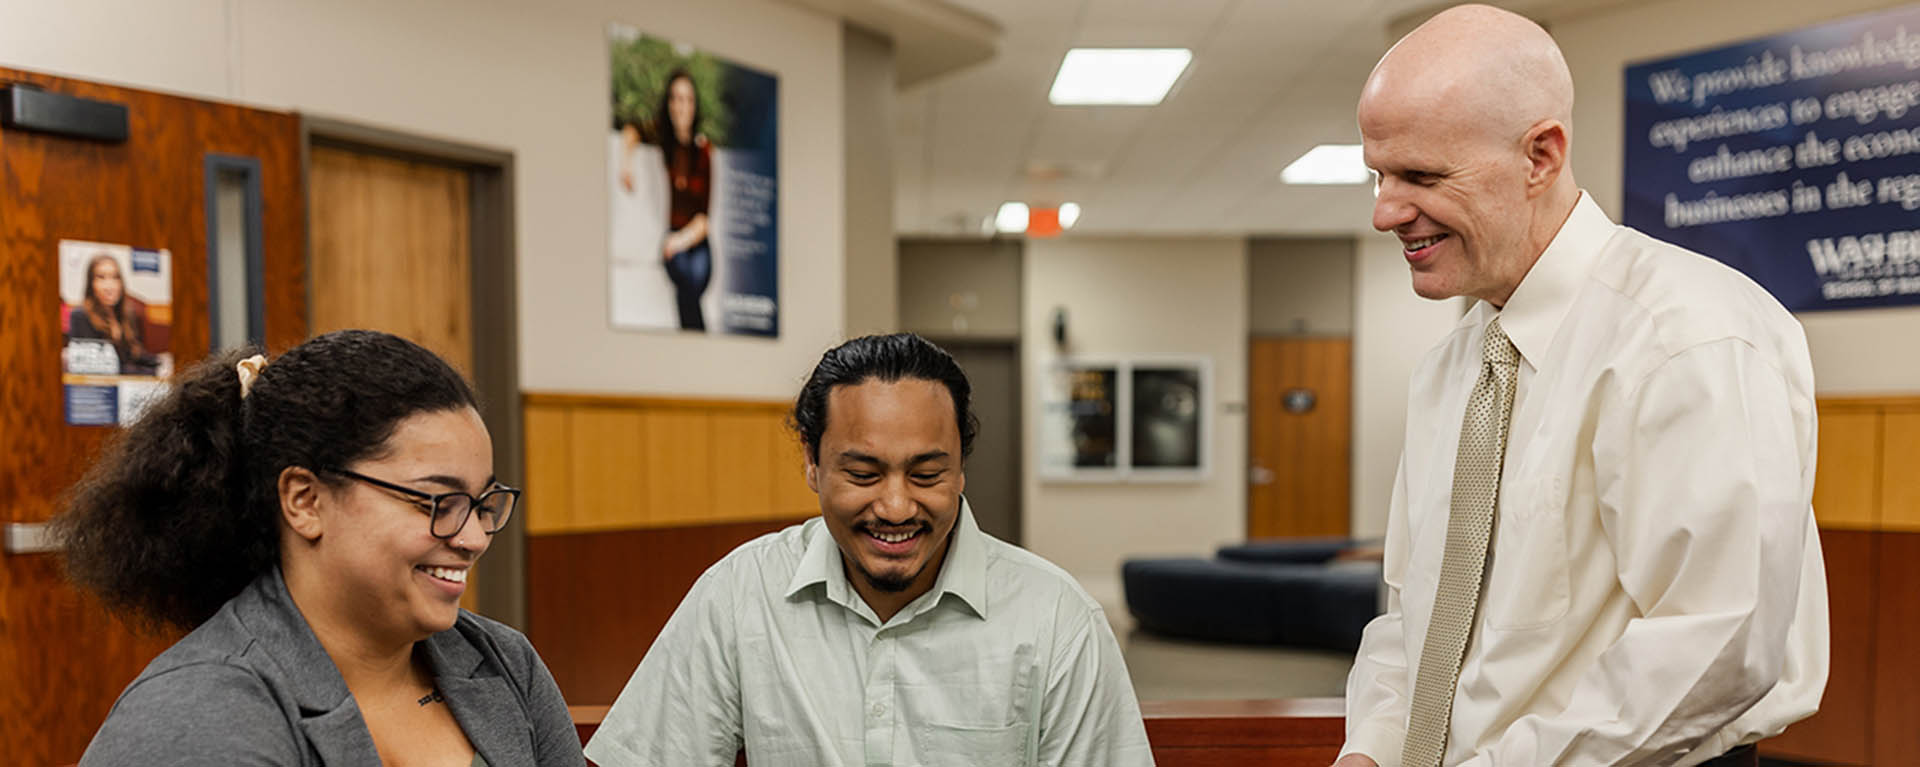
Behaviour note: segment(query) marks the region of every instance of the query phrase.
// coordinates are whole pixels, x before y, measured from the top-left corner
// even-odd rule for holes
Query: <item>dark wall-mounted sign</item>
[[[1624,224],[1721,260],[1750,276],[1791,310],[1822,310],[1920,303],[1920,6],[1912,6],[1627,67],[1625,74]]]
[[[1287,413],[1302,414],[1310,412],[1314,409],[1317,403],[1317,397],[1311,389],[1295,388],[1282,393],[1282,404]]]
[[[84,139],[118,143],[128,139],[128,110],[125,105],[81,98],[61,93],[46,91],[30,85],[12,84],[0,90],[0,126]]]

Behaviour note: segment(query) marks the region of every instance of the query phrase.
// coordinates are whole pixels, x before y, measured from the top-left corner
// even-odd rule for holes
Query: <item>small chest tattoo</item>
[[[422,697],[418,700],[418,704],[423,707],[434,703],[444,702],[444,698],[441,692],[437,688],[432,690],[426,695]]]

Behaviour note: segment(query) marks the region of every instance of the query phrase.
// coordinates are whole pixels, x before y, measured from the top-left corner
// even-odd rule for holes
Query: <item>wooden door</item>
[[[309,164],[313,329],[316,334],[338,329],[357,328],[381,330],[413,340],[443,357],[471,381],[474,377],[469,171],[445,164],[323,145],[310,149]],[[484,576],[476,571],[461,599],[462,607],[476,610]]]
[[[67,426],[63,405],[57,251],[60,240],[88,240],[172,251],[171,352],[180,368],[207,355],[209,340],[205,158],[210,153],[250,157],[260,162],[265,337],[270,347],[285,348],[305,337],[304,226],[297,117],[0,68],[0,80],[127,106],[129,139],[122,143],[101,143],[0,127],[0,341],[0,524],[44,522],[58,510],[62,495],[113,431],[110,427]],[[0,554],[0,759],[8,764],[41,765],[76,762],[120,691],[172,637],[140,636],[66,584],[57,554]]]
[[[1346,338],[1255,338],[1250,345],[1249,483],[1247,529],[1248,538],[1299,536],[1342,536],[1349,535],[1351,415],[1351,340]]]
[[[314,146],[309,157],[312,240],[313,314],[314,333],[345,328],[371,328],[404,336],[436,352],[469,377],[473,374],[469,176],[465,168],[327,146]]]

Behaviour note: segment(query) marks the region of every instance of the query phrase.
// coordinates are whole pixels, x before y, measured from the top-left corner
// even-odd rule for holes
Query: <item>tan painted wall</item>
[[[511,151],[515,155],[521,382],[525,389],[754,397],[789,397],[820,351],[840,337],[844,328],[842,41],[840,21],[775,0],[557,0],[537,3],[502,0],[327,0],[169,0],[160,4],[138,0],[0,0],[0,64],[325,116]],[[608,325],[607,26],[618,21],[779,76],[781,308],[782,334],[778,341],[610,331]]]
[[[1244,537],[1246,443],[1245,426],[1247,329],[1245,244],[1243,239],[1065,239],[1028,241],[1025,259],[1024,323],[1031,330],[1023,349],[1027,399],[1023,408],[1029,468],[1038,442],[1036,377],[1058,358],[1048,329],[1056,306],[1068,310],[1071,349],[1081,355],[1164,354],[1206,356],[1213,360],[1212,471],[1203,481],[1175,483],[1065,483],[1041,481],[1032,470],[1023,478],[1026,547],[1067,569],[1104,603],[1117,606],[1119,563],[1130,555],[1208,555],[1217,545]]]
[[[1357,247],[1353,237],[1325,238],[1283,238],[1261,237],[1248,240],[1250,331],[1256,335],[1350,335],[1354,325],[1354,263]]]
[[[902,329],[932,336],[952,337],[1017,338],[1021,332],[1021,293],[1023,240],[1015,239],[981,240],[906,240],[899,245],[899,315]]]

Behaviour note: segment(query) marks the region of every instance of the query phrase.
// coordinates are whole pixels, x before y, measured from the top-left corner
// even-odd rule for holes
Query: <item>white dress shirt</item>
[[[1480,301],[1422,362],[1411,380],[1405,446],[1390,507],[1385,559],[1389,609],[1367,627],[1349,680],[1346,752],[1366,753],[1385,767],[1399,765],[1411,690],[1436,597],[1462,413],[1478,374],[1485,327],[1496,315],[1522,357],[1483,596],[1455,691],[1445,765],[1693,765],[1777,732],[1816,710],[1828,670],[1825,579],[1811,502],[1815,468],[1815,402],[1810,360],[1800,325],[1762,288],[1723,264],[1612,223],[1584,192],[1571,215],[1501,311]]]
[[[749,542],[727,556],[700,577],[640,664],[585,751],[602,767],[730,767],[743,745],[750,764],[786,767],[861,765],[1128,767],[1153,764],[1140,712],[1116,641],[1100,607],[1068,574],[1034,554],[983,534],[964,502],[934,587],[883,623],[849,583],[839,549],[820,517]]]

